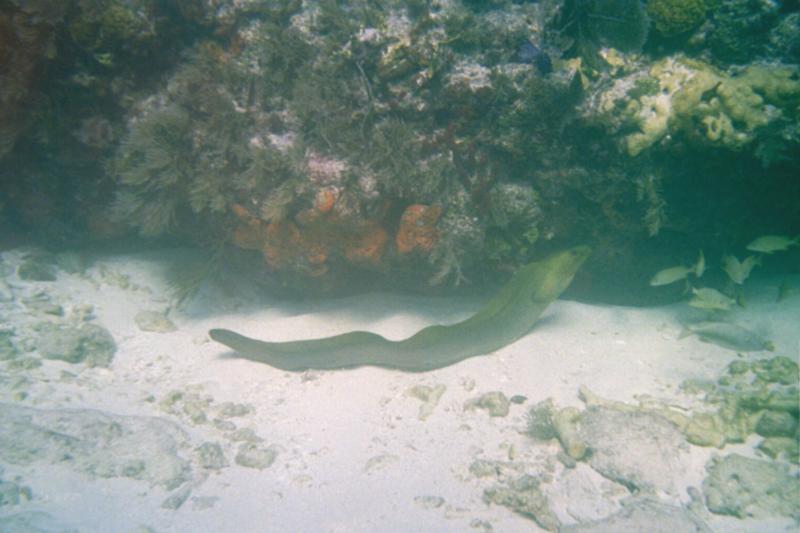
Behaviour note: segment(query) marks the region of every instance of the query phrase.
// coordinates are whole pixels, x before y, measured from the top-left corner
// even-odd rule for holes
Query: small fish
[[[703,251],[699,249],[699,256],[697,261],[694,267],[694,273],[695,277],[700,278],[704,274],[706,267],[706,263]]]
[[[741,262],[734,256],[728,255],[723,258],[723,269],[734,284],[741,285],[748,278],[752,270],[756,265],[760,265],[761,261],[760,257],[750,255]]]
[[[540,48],[532,43],[528,39],[519,47],[517,54],[518,59],[524,63],[532,64],[538,69],[541,74],[549,74],[552,70],[552,63],[548,54]]]
[[[784,251],[793,246],[800,246],[800,235],[793,238],[779,235],[766,235],[758,238],[749,243],[746,247],[747,250],[768,254],[778,251]]]
[[[696,277],[701,277],[705,271],[706,265],[704,255],[701,249],[697,262],[691,267],[681,266],[676,266],[667,268],[657,272],[649,282],[650,286],[661,286],[670,284],[687,278],[688,274],[692,274]]]
[[[741,352],[766,351],[774,351],[773,343],[762,338],[754,332],[734,324],[722,322],[712,322],[708,321],[688,325],[678,338],[682,338],[692,334],[696,335],[701,341],[715,344],[721,347]]]
[[[736,301],[713,288],[703,288],[699,289],[693,288],[692,292],[694,296],[689,302],[690,306],[702,309],[728,311]]]

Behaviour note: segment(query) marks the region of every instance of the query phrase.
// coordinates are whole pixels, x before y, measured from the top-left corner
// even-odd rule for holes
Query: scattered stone
[[[219,499],[219,497],[191,497],[192,506],[192,510],[196,511],[209,509],[213,507]]]
[[[422,385],[417,385],[408,389],[406,395],[420,400],[424,403],[419,407],[418,416],[418,420],[426,420],[432,413],[446,389],[445,385],[440,384],[433,387]]]
[[[192,478],[190,463],[179,456],[177,450],[188,445],[188,438],[180,427],[166,420],[154,417],[122,416],[89,409],[38,409],[0,403],[0,462],[24,465],[39,463],[66,465],[76,471],[90,476],[104,478],[125,477],[148,482],[152,486],[160,486],[171,491]]]
[[[646,499],[637,499],[627,502],[623,502],[623,510],[601,520],[572,525],[563,526],[558,532],[563,533],[638,533],[642,532],[655,533],[711,533],[711,529],[698,517],[688,510],[680,507],[675,507]]]
[[[221,446],[217,443],[205,442],[196,449],[197,462],[203,469],[209,469],[218,470],[227,466],[228,464]]]
[[[28,259],[21,263],[16,271],[20,279],[28,281],[55,281],[57,278],[57,268],[52,264],[35,259]]]
[[[144,310],[136,314],[134,320],[140,330],[146,332],[166,333],[175,331],[178,329],[171,320],[162,312]]]
[[[77,327],[47,322],[43,322],[34,327],[39,334],[35,341],[36,347],[43,358],[61,360],[71,363],[84,363],[91,367],[98,366],[105,367],[109,365],[116,351],[116,344],[112,336],[106,329],[94,324],[83,324]]]
[[[425,509],[433,509],[441,507],[445,502],[444,498],[437,496],[418,496],[414,498],[416,504]]]
[[[492,503],[505,506],[517,513],[532,519],[544,529],[550,531],[555,531],[560,527],[560,522],[554,512],[550,509],[548,499],[539,487],[539,481],[536,477],[529,475],[524,475],[506,484],[489,488],[484,491],[484,500],[488,503]]]
[[[483,394],[479,397],[467,401],[464,406],[465,410],[483,409],[487,411],[491,417],[503,417],[509,414],[509,400],[501,391],[494,391]]]
[[[273,464],[277,456],[277,452],[271,448],[260,447],[253,443],[246,442],[239,445],[235,460],[238,465],[250,468],[262,469],[267,468]]]
[[[188,392],[173,390],[168,393],[160,403],[160,407],[170,414],[184,417],[196,425],[204,424],[208,421],[206,412],[213,400],[209,396],[190,391]]]
[[[800,481],[796,475],[789,474],[785,466],[777,463],[747,458],[734,453],[721,458],[716,456],[707,466],[708,476],[702,483],[708,509],[713,513],[731,515],[741,518],[761,518],[782,516],[800,519]]]
[[[389,465],[394,463],[400,459],[396,455],[388,454],[382,454],[380,455],[374,456],[367,460],[364,467],[364,472],[368,473],[386,468]]]
[[[251,413],[255,410],[251,404],[242,404],[230,402],[225,402],[220,404],[216,407],[217,411],[217,416],[220,418],[230,418],[241,417]]]
[[[234,431],[227,435],[228,439],[235,442],[258,443],[263,442],[263,438],[257,435],[252,428],[241,428]]]

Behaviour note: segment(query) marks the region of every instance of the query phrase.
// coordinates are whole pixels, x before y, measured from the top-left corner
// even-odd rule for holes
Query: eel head
[[[542,302],[550,302],[554,300],[569,286],[577,272],[592,252],[588,246],[581,245],[553,254],[542,261],[530,265],[525,268],[536,267],[537,283],[532,285],[533,289],[532,300]]]

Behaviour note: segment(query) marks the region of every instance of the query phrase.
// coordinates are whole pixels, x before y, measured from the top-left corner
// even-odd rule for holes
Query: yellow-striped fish
[[[769,254],[779,251],[784,251],[793,246],[800,246],[800,235],[793,238],[787,236],[775,235],[766,235],[758,238],[749,243],[746,247],[748,250],[762,253]]]
[[[701,277],[705,271],[706,267],[705,257],[701,249],[697,262],[691,266],[675,266],[664,269],[656,273],[651,279],[649,283],[650,286],[661,286],[670,284],[687,278],[688,274],[693,274],[697,278]]]

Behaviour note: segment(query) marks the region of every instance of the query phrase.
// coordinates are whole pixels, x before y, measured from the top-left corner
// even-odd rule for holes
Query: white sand
[[[0,516],[44,510],[53,531],[69,527],[82,531],[139,531],[264,531],[486,531],[538,531],[537,523],[503,506],[483,502],[483,490],[523,473],[539,477],[553,513],[564,524],[603,518],[617,511],[630,491],[581,462],[569,470],[556,458],[561,449],[556,441],[538,442],[524,434],[529,407],[551,397],[557,407],[585,408],[577,393],[582,384],[604,398],[635,404],[644,397],[680,408],[693,408],[700,399],[681,392],[679,386],[686,378],[715,380],[737,353],[689,337],[678,341],[680,322],[696,314],[684,304],[646,310],[558,301],[549,308],[531,335],[492,354],[473,358],[444,369],[416,375],[371,367],[340,371],[290,373],[238,358],[206,337],[208,328],[223,327],[266,340],[294,340],[365,329],[399,340],[432,323],[452,323],[472,314],[482,302],[472,299],[438,299],[380,294],[304,304],[281,304],[242,288],[206,287],[186,307],[168,313],[178,330],[165,333],[141,332],[133,318],[142,310],[170,310],[168,289],[164,280],[165,254],[152,253],[100,258],[83,275],[60,272],[57,282],[20,281],[12,271],[4,277],[15,298],[2,304],[4,323],[23,328],[26,321],[50,320],[27,311],[19,301],[41,290],[67,314],[83,303],[94,306],[94,322],[108,328],[119,346],[109,369],[47,360],[41,367],[23,371],[0,370],[0,402],[43,409],[78,408],[166,420],[187,435],[174,452],[191,463],[191,473],[181,486],[170,490],[141,479],[95,475],[65,462],[37,460],[29,464],[3,464],[1,478],[30,488],[34,498],[0,508]],[[797,358],[800,347],[800,293],[776,305],[774,280],[752,284],[747,309],[734,311],[731,318],[774,341],[777,354]],[[663,457],[643,457],[651,475],[664,481],[651,495],[659,502],[677,507],[689,504],[688,487],[700,487],[711,454],[734,452],[755,456],[751,442],[719,450],[686,445],[668,469]],[[255,449],[277,454],[273,464],[262,469],[243,467],[234,460],[240,445],[232,428],[249,428],[264,441],[253,442]],[[786,531],[793,526],[790,519],[743,520],[700,514],[715,531]],[[492,417],[483,409],[465,409],[465,402],[491,391],[527,397],[523,404],[512,404],[508,416]],[[219,444],[228,466],[202,468],[192,451],[203,442]],[[423,401],[407,392],[419,385],[446,389],[426,420],[419,417]],[[475,460],[499,461],[500,474],[481,478],[469,472]],[[226,401],[251,406],[243,416],[220,415]],[[162,509],[163,501],[181,491],[188,497],[178,509]],[[5,263],[12,267],[20,262],[21,252],[4,252]],[[636,447],[623,452],[632,456],[653,452]],[[749,360],[771,355],[763,352],[743,356]],[[174,390],[184,397],[166,401]],[[19,518],[36,522],[29,513]]]

